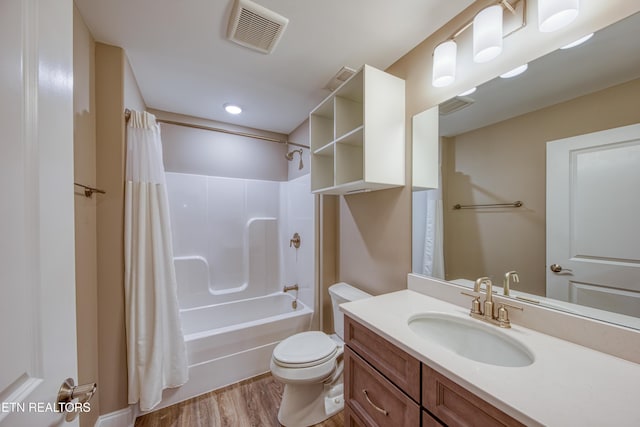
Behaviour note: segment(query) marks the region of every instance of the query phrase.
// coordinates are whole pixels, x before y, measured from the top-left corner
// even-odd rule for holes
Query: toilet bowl
[[[342,374],[343,370],[344,325],[343,316],[339,309],[341,303],[370,297],[372,296],[346,283],[337,283],[329,288],[332,303],[335,335],[330,336],[320,331],[312,331],[296,334],[280,342],[274,349],[270,365],[272,374],[276,379],[285,384],[283,396],[278,415],[279,422],[285,427],[302,427],[319,423],[341,411],[344,407],[343,384]]]

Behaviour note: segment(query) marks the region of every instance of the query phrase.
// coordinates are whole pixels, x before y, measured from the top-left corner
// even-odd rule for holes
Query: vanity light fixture
[[[457,45],[454,40],[449,40],[442,43],[435,48],[433,56],[433,72],[432,83],[434,87],[444,87],[454,82],[455,80],[456,67]]]
[[[237,115],[241,113],[242,112],[242,108],[237,105],[228,103],[225,103],[223,106],[226,112],[230,114]]]
[[[519,75],[525,72],[528,68],[528,64],[524,64],[524,65],[519,66],[505,73],[500,75],[501,78],[505,79],[514,77]]]
[[[432,86],[437,87],[447,86],[455,81],[456,73],[457,38],[465,31],[473,26],[473,58],[475,62],[487,62],[499,55],[502,51],[502,41],[504,36],[503,25],[503,9],[507,9],[515,18],[521,20],[515,29],[510,29],[510,34],[526,25],[526,0],[498,0],[495,4],[480,11],[474,18],[463,25],[445,41],[436,46],[433,55]]]
[[[477,90],[477,87],[472,87],[472,88],[459,94],[458,96],[467,96],[473,93]]]
[[[553,32],[571,23],[577,16],[579,12],[579,0],[538,0],[538,27],[541,32]]]
[[[487,62],[495,58],[502,52],[503,38],[503,7],[500,5],[494,5],[484,9],[477,14],[473,21],[473,58],[476,63],[482,63]]]
[[[591,33],[579,39],[560,48],[561,49],[569,49],[580,45],[584,43],[594,36],[594,33]]]

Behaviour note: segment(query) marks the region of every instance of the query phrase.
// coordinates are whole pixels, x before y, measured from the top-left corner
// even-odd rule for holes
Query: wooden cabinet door
[[[422,395],[422,405],[443,422],[450,426],[473,427],[524,426],[524,425],[467,390],[425,365],[422,365],[422,382],[423,386]]]

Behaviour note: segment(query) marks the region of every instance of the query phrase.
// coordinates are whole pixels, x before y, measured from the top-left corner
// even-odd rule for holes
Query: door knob
[[[67,378],[62,384],[58,392],[57,401],[57,408],[62,412],[66,412],[65,420],[68,422],[73,421],[84,407],[83,405],[89,401],[97,390],[97,383],[91,383],[75,386],[73,378]],[[77,403],[73,401],[77,399]]]
[[[571,271],[573,270],[564,268],[558,264],[553,264],[550,266],[550,270],[555,273],[566,272],[573,272]]]

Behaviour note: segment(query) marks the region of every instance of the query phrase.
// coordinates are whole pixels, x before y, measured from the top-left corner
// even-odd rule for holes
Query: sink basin
[[[411,317],[408,322],[408,326],[414,333],[431,343],[439,345],[464,357],[478,362],[505,367],[521,367],[531,365],[534,360],[533,354],[520,342],[510,337],[506,333],[499,330],[497,326],[483,324],[479,321],[441,313],[425,313]]]

